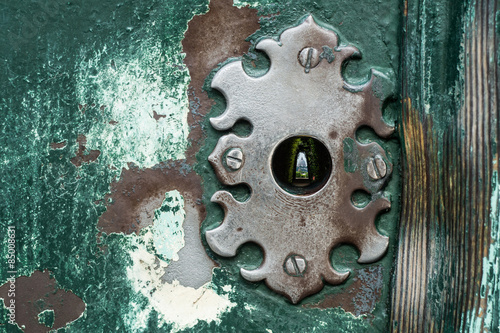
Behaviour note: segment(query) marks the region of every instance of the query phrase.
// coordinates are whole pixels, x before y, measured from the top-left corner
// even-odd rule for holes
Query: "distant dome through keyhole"
[[[331,157],[325,145],[318,140],[312,137],[302,136],[296,136],[285,140],[279,144],[274,153],[272,159],[272,169],[273,175],[276,181],[281,188],[290,193],[296,195],[306,195],[314,193],[320,190],[327,182],[331,174],[332,168],[332,162]]]

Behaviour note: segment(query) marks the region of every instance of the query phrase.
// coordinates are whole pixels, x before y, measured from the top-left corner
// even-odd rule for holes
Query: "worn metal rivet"
[[[237,170],[240,169],[244,161],[243,151],[239,148],[232,148],[227,152],[226,157],[226,164],[229,168],[233,170]]]
[[[387,167],[385,162],[380,155],[376,155],[375,157],[370,159],[367,164],[366,169],[368,174],[372,179],[377,180],[382,178],[386,176],[387,171]]]
[[[307,73],[311,70],[309,69],[316,67],[319,63],[321,59],[319,51],[314,48],[310,47],[305,47],[307,48],[302,49],[298,55],[299,63],[305,68],[305,72]]]
[[[306,261],[304,257],[299,255],[291,255],[285,260],[284,267],[285,272],[289,275],[296,277],[301,276],[305,273],[307,265],[306,266]]]

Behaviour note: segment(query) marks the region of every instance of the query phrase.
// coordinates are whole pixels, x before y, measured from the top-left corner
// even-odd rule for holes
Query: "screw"
[[[367,164],[366,169],[368,174],[373,180],[377,180],[382,178],[386,175],[387,171],[387,167],[385,162],[380,155],[376,155],[376,156],[370,159]]]
[[[241,149],[239,148],[232,148],[227,152],[226,157],[226,165],[231,169],[236,171],[236,170],[240,169],[244,161],[243,153]]]
[[[303,276],[306,270],[307,266],[306,261],[304,257],[299,255],[290,255],[285,261],[284,266],[284,270],[288,275],[296,277]]]
[[[321,59],[319,51],[314,48],[310,47],[305,47],[307,48],[302,49],[299,54],[298,57],[299,62],[305,69],[305,73],[309,73],[310,69],[316,67],[319,63]]]

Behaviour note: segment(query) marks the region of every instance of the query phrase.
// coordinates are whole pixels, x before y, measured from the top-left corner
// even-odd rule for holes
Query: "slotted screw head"
[[[290,255],[285,261],[284,265],[284,269],[287,274],[291,276],[297,277],[301,276],[305,273],[307,266],[307,265],[306,261],[304,257],[300,255]]]
[[[244,162],[244,158],[242,150],[239,148],[232,148],[227,152],[226,157],[226,165],[232,170],[239,170]]]
[[[367,164],[366,169],[368,174],[373,180],[377,180],[382,178],[386,176],[387,172],[387,166],[385,162],[381,156],[380,155],[376,155],[376,156],[370,159]]]
[[[302,49],[299,54],[298,57],[299,63],[305,68],[305,72],[308,73],[310,69],[315,67],[319,64],[320,60],[321,60],[319,51],[314,48],[310,47],[305,47],[307,48]]]

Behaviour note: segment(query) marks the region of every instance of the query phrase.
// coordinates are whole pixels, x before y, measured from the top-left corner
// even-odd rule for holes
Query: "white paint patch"
[[[492,180],[492,195],[490,201],[491,239],[492,239],[488,252],[488,256],[484,256],[483,261],[481,287],[480,295],[481,299],[486,299],[485,313],[481,311],[476,317],[474,311],[469,311],[467,315],[470,323],[470,332],[479,332],[481,327],[488,328],[491,332],[498,331],[500,327],[494,327],[494,318],[496,314],[494,311],[499,308],[500,300],[495,295],[500,287],[500,196],[500,175],[494,170]],[[498,161],[494,160],[493,167],[496,169]]]
[[[87,150],[96,149],[102,151],[99,159],[101,163],[119,168],[128,168],[127,164],[131,162],[140,167],[151,167],[162,161],[180,159],[184,157],[189,129],[187,123],[188,105],[187,88],[189,81],[189,75],[181,60],[180,64],[166,68],[165,63],[177,63],[179,59],[169,59],[163,54],[160,42],[144,41],[142,48],[131,55],[124,49],[117,55],[110,55],[105,48],[77,64],[77,80],[76,89],[77,99],[82,106],[87,105],[86,115],[93,114],[96,119],[88,133],[81,133],[87,136]],[[163,117],[154,119],[154,112]]]
[[[255,8],[256,6],[261,5],[261,2],[259,1],[246,1],[234,0],[232,5],[238,8],[247,7],[245,6],[250,6],[251,8]]]
[[[151,228],[153,244],[157,254],[167,260],[172,260],[177,261],[179,257],[177,252],[185,246],[183,224],[185,218],[184,203],[183,197],[181,195],[177,190],[174,190],[166,193],[165,198],[160,208],[155,210],[153,224]]]
[[[147,329],[149,317],[153,310],[159,314],[160,320],[158,327],[171,323],[173,332],[192,327],[199,321],[220,322],[219,316],[236,305],[228,300],[227,294],[233,291],[231,286],[223,286],[222,289],[225,295],[219,295],[212,288],[211,282],[206,284],[197,289],[184,286],[174,280],[171,284],[162,279],[170,260],[179,260],[178,252],[185,246],[183,224],[185,216],[183,196],[176,190],[166,192],[165,198],[160,208],[155,210],[153,225],[143,228],[139,237],[134,234],[125,237],[130,241],[129,254],[132,261],[131,266],[126,269],[128,278],[134,290],[146,298],[146,305],[142,307],[135,302],[131,302],[131,312],[125,317],[129,328],[135,331],[143,331]],[[140,318],[134,319],[138,314]]]
[[[233,287],[229,285],[226,285],[222,287],[222,290],[227,293],[229,293],[234,292],[234,288]]]
[[[197,289],[183,286],[176,281],[171,284],[164,282],[161,278],[168,264],[149,251],[144,243],[139,241],[129,253],[133,265],[127,268],[127,276],[136,292],[140,293],[147,299],[149,304],[147,307],[151,311],[154,309],[159,315],[161,321],[158,325],[160,328],[164,323],[173,324],[172,331],[173,332],[193,327],[198,321],[215,322],[220,323],[220,315],[234,307],[236,304],[230,301],[226,295],[219,295],[214,291],[209,283]]]
[[[146,331],[148,328],[148,322],[151,311],[150,307],[145,309],[136,302],[131,301],[129,304],[130,306],[130,312],[124,316],[124,322],[127,328],[135,332]]]
[[[245,303],[244,305],[244,309],[249,312],[251,313],[252,312],[256,310],[258,310],[258,308],[256,306],[248,304],[249,303]]]

